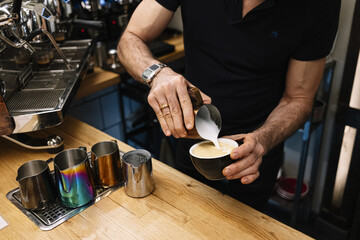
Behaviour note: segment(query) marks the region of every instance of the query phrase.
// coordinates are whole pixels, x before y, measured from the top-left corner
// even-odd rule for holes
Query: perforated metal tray
[[[95,203],[108,196],[113,192],[122,187],[124,183],[120,183],[122,184],[106,189],[102,188],[96,188],[96,197],[89,203],[81,207],[75,209],[64,207],[59,200],[51,204],[44,209],[38,210],[29,210],[25,209],[21,203],[21,200],[19,188],[14,189],[7,193],[6,197],[11,202],[33,222],[42,230],[46,231],[54,228],[77,214],[81,212]],[[119,152],[121,157],[125,153]],[[53,178],[54,174],[52,170]]]

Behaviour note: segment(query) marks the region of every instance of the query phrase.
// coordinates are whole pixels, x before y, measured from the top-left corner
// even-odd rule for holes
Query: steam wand
[[[40,28],[33,31],[33,32],[29,34],[25,40],[27,41],[31,41],[32,39],[38,35],[43,33],[44,34],[49,38],[52,44],[55,48],[61,57],[63,59],[64,63],[68,69],[71,69],[71,65],[70,65],[62,51],[58,46],[56,42],[52,36],[47,30]]]
[[[15,36],[19,42],[20,43],[14,43],[7,38],[0,34],[0,39],[2,40],[11,46],[16,48],[20,48],[24,47],[26,49],[32,54],[35,52],[35,49],[26,41],[21,38],[14,32],[12,32],[13,36]],[[0,32],[1,34],[1,30]]]

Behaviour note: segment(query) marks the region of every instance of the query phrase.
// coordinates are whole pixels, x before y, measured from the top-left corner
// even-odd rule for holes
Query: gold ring
[[[169,107],[168,104],[163,104],[160,106],[160,110],[165,109],[163,108]]]

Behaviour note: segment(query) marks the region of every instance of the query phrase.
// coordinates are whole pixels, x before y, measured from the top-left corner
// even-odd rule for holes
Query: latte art
[[[223,156],[229,154],[235,147],[227,143],[221,142],[219,140],[220,148],[221,149],[216,148],[214,144],[211,142],[205,142],[200,144],[193,149],[192,154],[195,156],[202,158],[211,158]]]

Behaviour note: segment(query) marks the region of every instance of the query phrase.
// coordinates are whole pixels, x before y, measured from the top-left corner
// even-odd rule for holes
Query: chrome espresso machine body
[[[65,112],[70,105],[84,76],[88,70],[90,58],[95,50],[96,43],[95,39],[66,40],[73,23],[71,16],[71,6],[63,0],[34,0],[23,2],[16,0],[12,2],[0,0],[0,135],[25,147],[35,149],[54,149],[62,146],[62,139],[56,136],[45,139],[33,139],[23,134],[59,125],[64,119]],[[102,24],[95,23],[98,28]]]

